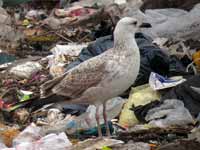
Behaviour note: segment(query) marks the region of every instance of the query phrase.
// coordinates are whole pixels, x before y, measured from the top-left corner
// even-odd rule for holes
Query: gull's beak
[[[151,28],[152,27],[150,23],[143,23],[138,27],[143,28]]]

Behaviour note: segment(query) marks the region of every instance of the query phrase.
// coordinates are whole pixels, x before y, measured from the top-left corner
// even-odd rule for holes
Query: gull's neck
[[[120,53],[122,52],[126,52],[133,53],[133,54],[137,52],[139,52],[139,51],[135,38],[135,33],[131,33],[123,32],[125,33],[115,32],[114,35],[114,51],[119,51]]]

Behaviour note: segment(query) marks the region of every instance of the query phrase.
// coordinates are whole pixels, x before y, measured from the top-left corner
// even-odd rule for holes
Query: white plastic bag
[[[41,70],[42,70],[42,66],[37,62],[30,61],[22,64],[20,64],[10,69],[10,73],[16,75],[17,77],[24,78],[30,78],[31,76],[32,75],[37,72]]]
[[[183,102],[179,100],[173,99],[168,99],[170,100],[165,100],[163,104],[160,106],[149,110],[145,118],[146,121],[151,121],[148,123],[152,126],[154,126],[164,128],[172,126],[177,126],[175,125],[182,126],[194,123],[194,120],[190,113],[184,106]]]
[[[57,121],[57,123],[53,125],[44,126],[42,130],[46,133],[57,133],[65,131],[69,134],[73,134],[74,133],[78,130],[85,130],[96,126],[96,121],[95,116],[96,108],[93,106],[89,106],[86,112],[78,117],[76,117],[68,115],[64,120]],[[111,99],[107,103],[107,114],[108,120],[110,120],[116,117],[120,113],[124,103],[125,103],[125,100],[119,97]],[[103,118],[103,116],[100,116],[100,123],[104,123]],[[102,114],[102,106],[100,106],[99,113],[100,114]]]
[[[5,144],[3,142],[1,138],[0,140],[0,150],[5,149],[3,148],[7,148]]]
[[[0,7],[4,6],[3,5],[3,0],[0,0]]]
[[[64,132],[61,133],[57,135],[55,134],[50,134],[40,139],[39,143],[40,143],[38,147],[41,149],[39,150],[66,150],[66,148],[72,146],[72,144],[69,140]]]
[[[36,126],[33,122],[31,125],[30,125],[17,136],[13,141],[13,146],[16,146],[22,143],[30,143],[40,139],[44,134],[45,133],[43,133],[41,128]]]
[[[170,78],[171,79],[167,78],[166,78],[156,73],[152,72],[151,73],[149,79],[149,83],[150,87],[154,90],[160,90],[169,88],[174,87],[186,81],[186,80],[181,77],[175,77],[177,78],[176,80],[174,76],[174,79]]]
[[[32,141],[28,140],[30,141],[25,140],[24,142],[22,141],[17,145],[15,145],[15,148],[9,149],[3,149],[6,150],[65,150],[69,147],[73,145],[72,144],[67,137],[65,133],[61,133],[57,135],[55,134],[50,134],[45,136],[38,140]],[[32,140],[34,140],[33,137]]]
[[[62,75],[64,72],[64,66],[65,64],[69,64],[71,62],[78,56],[82,49],[82,48],[87,47],[87,44],[71,44],[67,45],[56,45],[51,51],[53,55],[49,56],[47,56],[48,61],[49,59],[48,66],[50,69],[50,74],[54,77],[56,77]],[[66,56],[68,57],[65,57]]]

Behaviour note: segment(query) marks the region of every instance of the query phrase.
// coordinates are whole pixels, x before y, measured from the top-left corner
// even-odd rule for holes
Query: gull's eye
[[[137,25],[137,21],[135,21],[131,24],[136,25]]]

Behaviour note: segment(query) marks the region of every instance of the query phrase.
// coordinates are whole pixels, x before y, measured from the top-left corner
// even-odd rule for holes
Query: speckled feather
[[[139,50],[136,43],[134,39],[135,33],[137,30],[136,24],[134,28],[133,24],[136,20],[132,18],[125,18],[120,20],[116,27],[114,34],[114,47],[101,54],[86,61],[75,67],[70,70],[64,75],[53,80],[48,82],[41,86],[41,94],[44,98],[52,93],[59,95],[65,96],[75,103],[86,103],[98,105],[108,100],[121,94],[131,86],[134,82],[138,74],[140,65],[140,57]]]

